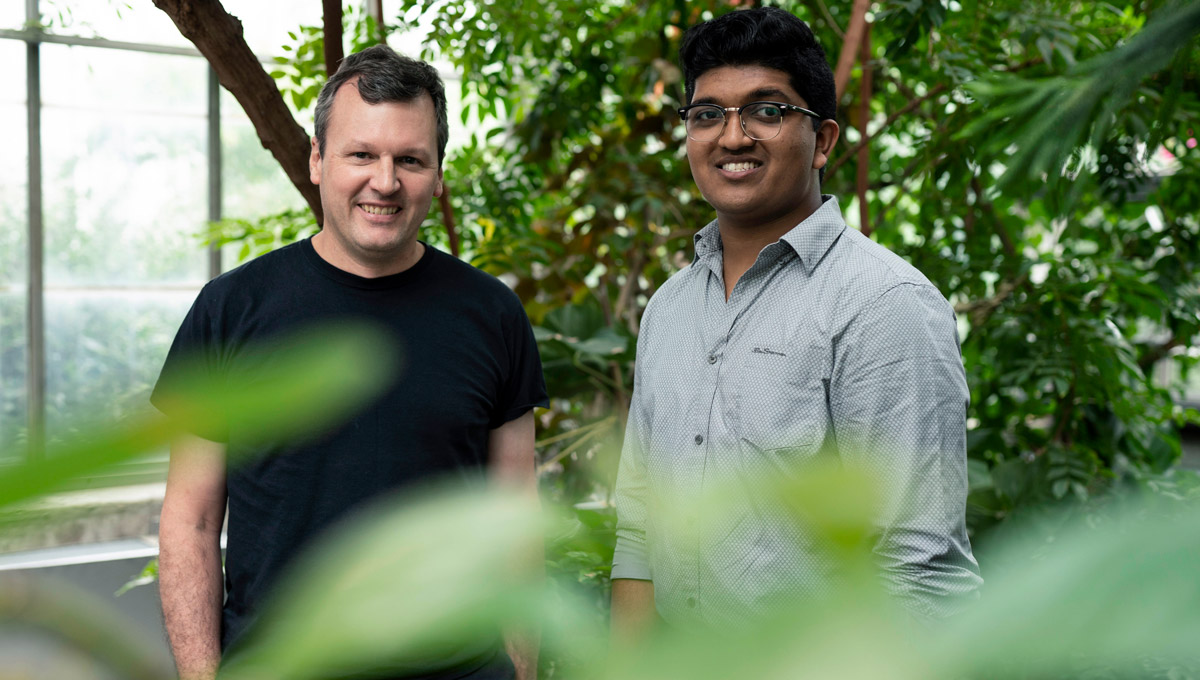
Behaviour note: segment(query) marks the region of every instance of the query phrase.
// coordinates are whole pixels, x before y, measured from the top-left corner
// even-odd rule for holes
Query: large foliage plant
[[[1154,379],[1157,365],[1170,361],[1185,379],[1193,363],[1200,308],[1197,195],[1200,57],[1194,47],[1199,23],[1195,4],[896,0],[872,3],[867,60],[857,66],[838,110],[844,137],[826,176],[825,191],[840,196],[849,222],[917,265],[957,307],[970,386],[971,527],[978,538],[1006,518],[1062,502],[1086,509],[1116,486],[1185,493],[1195,483],[1171,468],[1180,455],[1180,428],[1198,417],[1178,406],[1182,385]],[[476,264],[513,276],[542,340],[554,410],[542,419],[552,437],[544,453],[564,470],[559,487],[572,494],[610,483],[630,382],[637,318],[656,286],[690,259],[690,235],[714,216],[690,179],[675,108],[685,103],[675,52],[685,27],[750,3],[736,1],[601,3],[554,0],[496,3],[459,0],[403,0],[403,17],[431,21],[428,43],[462,72],[463,120],[478,119],[486,131],[452,161],[448,175]],[[808,20],[833,61],[850,24],[846,5],[814,1],[777,3]],[[611,423],[611,437],[597,436],[602,423]]]
[[[1197,493],[1195,477],[1173,468],[1181,453],[1180,429],[1199,417],[1179,406],[1200,326],[1200,196],[1198,7],[1195,3],[974,0],[888,0],[869,4],[866,47],[839,101],[840,146],[826,172],[825,191],[839,196],[849,223],[918,266],[957,308],[971,396],[969,411],[970,529],[983,553],[995,529],[1024,522],[1052,538],[1061,522],[1043,521],[1047,507],[1094,515],[1122,488],[1183,498]],[[476,130],[470,141],[447,156],[445,175],[464,257],[513,284],[535,326],[553,406],[540,416],[539,458],[545,492],[578,510],[577,526],[550,555],[553,573],[596,585],[601,610],[612,538],[611,490],[631,386],[638,318],[656,287],[691,259],[691,235],[714,216],[690,178],[676,108],[686,103],[676,53],[683,30],[699,21],[756,3],[743,0],[643,0],[639,2],[399,0],[391,30],[427,30],[425,57],[448,61],[461,75],[462,123]],[[290,60],[274,74],[292,103],[303,108],[324,76],[319,32],[302,28]],[[246,255],[312,232],[316,224],[290,213],[257,223],[229,221],[215,238],[246,244]],[[851,32],[849,3],[792,0],[777,3],[809,21],[833,63]],[[350,12],[348,34],[361,43],[376,33],[361,13]],[[434,208],[424,238],[444,244],[446,216]]]

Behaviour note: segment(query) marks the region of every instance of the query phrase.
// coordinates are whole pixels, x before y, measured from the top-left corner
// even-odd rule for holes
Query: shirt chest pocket
[[[790,458],[798,462],[816,457],[830,430],[827,399],[828,368],[831,363],[827,349],[808,346],[751,346],[742,363],[736,397],[737,426],[744,462],[751,465],[756,464],[755,457],[767,457],[768,463],[787,464]]]

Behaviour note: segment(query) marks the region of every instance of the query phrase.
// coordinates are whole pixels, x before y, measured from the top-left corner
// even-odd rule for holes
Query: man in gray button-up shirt
[[[642,320],[633,398],[617,484],[618,538],[612,573],[614,635],[631,638],[657,614],[673,625],[738,625],[784,600],[828,593],[836,566],[808,541],[794,520],[757,496],[765,480],[802,474],[806,464],[826,456],[862,466],[879,477],[885,489],[877,517],[874,551],[889,590],[920,618],[944,617],[981,584],[965,528],[965,413],[968,395],[953,310],[936,288],[912,265],[845,225],[836,198],[820,194],[821,173],[838,138],[833,75],[808,26],[782,9],[761,8],[733,12],[694,27],[684,37],[680,52],[689,104],[680,111],[688,134],[687,153],[694,179],[718,217],[695,236],[695,259],[654,294]],[[700,533],[675,511],[683,502],[715,487],[735,494],[715,526]]]

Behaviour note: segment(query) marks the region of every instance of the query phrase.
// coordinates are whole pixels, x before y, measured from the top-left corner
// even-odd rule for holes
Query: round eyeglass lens
[[[749,106],[742,110],[740,117],[742,126],[747,135],[756,140],[768,140],[778,135],[783,117],[783,109],[773,104],[765,103],[760,103]]]

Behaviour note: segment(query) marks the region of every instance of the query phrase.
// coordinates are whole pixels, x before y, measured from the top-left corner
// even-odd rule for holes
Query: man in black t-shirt
[[[434,477],[489,478],[535,495],[533,407],[547,404],[536,344],[519,299],[501,282],[417,240],[418,228],[442,186],[442,164],[448,133],[444,88],[434,68],[377,46],[347,57],[319,94],[310,162],[311,180],[320,187],[325,224],[318,235],[261,257],[213,280],[201,291],[173,344],[151,401],[170,416],[169,385],[189,359],[218,376],[251,375],[272,359],[252,346],[306,327],[352,321],[376,325],[396,343],[402,367],[383,393],[334,429],[300,441],[256,442],[251,451],[237,430],[196,432],[173,443],[161,523],[159,572],[165,622],[182,679],[214,678],[222,654],[243,640],[280,572],[315,536],[367,501]],[[497,639],[465,641],[459,650],[440,650],[438,657],[375,670],[384,677],[459,678],[533,678],[536,673],[536,640],[508,638],[506,653]],[[224,580],[219,542],[228,504],[228,535]],[[227,454],[248,462],[226,470]]]

